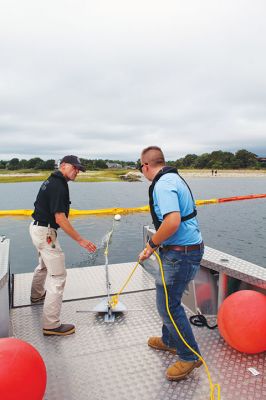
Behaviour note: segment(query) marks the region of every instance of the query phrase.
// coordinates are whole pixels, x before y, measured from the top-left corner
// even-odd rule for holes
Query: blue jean
[[[201,249],[189,251],[186,254],[184,251],[160,250],[160,257],[161,257],[168,294],[168,302],[170,311],[175,322],[183,337],[186,341],[196,352],[200,354],[200,350],[196,341],[189,322],[181,302],[182,296],[188,284],[195,276],[200,267],[200,262],[202,258],[204,250],[203,245]],[[166,306],[164,289],[161,277],[156,278],[156,296],[157,308],[163,322],[162,331],[162,340],[164,344],[172,348],[176,348],[177,354],[181,360],[188,361],[193,361],[199,358],[189,349],[185,345],[180,338],[174,327],[167,312]]]

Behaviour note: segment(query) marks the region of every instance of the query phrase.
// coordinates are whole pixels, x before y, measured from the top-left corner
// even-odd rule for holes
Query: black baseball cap
[[[74,166],[83,172],[85,172],[85,168],[81,163],[80,159],[76,156],[72,155],[66,155],[68,156],[64,156],[60,161],[60,166],[63,163],[68,163]]]

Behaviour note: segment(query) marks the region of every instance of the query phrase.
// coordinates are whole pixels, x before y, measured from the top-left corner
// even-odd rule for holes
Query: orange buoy
[[[42,358],[37,350],[30,344],[19,339],[13,338],[2,338],[0,341],[0,399],[7,400],[22,400],[26,399],[35,400],[42,400],[44,396],[46,385],[46,368]]]
[[[218,327],[221,335],[228,344],[235,349],[241,352],[253,354],[262,352],[266,350],[266,297],[264,294],[251,290],[240,290],[227,297],[219,308],[218,315]]]

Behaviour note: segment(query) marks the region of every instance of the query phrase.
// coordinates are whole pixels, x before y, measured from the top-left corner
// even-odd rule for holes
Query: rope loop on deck
[[[203,314],[195,314],[197,315],[190,316],[189,319],[190,323],[195,326],[200,327],[204,327],[205,325],[208,329],[212,330],[217,328],[218,326],[217,324],[210,326],[206,318]]]

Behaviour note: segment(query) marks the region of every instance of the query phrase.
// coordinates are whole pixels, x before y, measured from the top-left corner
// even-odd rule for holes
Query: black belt
[[[166,245],[162,247],[159,248],[163,251],[173,250],[176,251],[186,251],[184,252],[196,250],[203,248],[204,245],[203,242],[202,243],[194,245],[181,246],[177,245]]]
[[[50,224],[50,227],[56,230],[57,230],[57,227],[55,227],[50,223],[40,221],[34,220],[33,225],[35,225],[43,227],[48,227]]]

